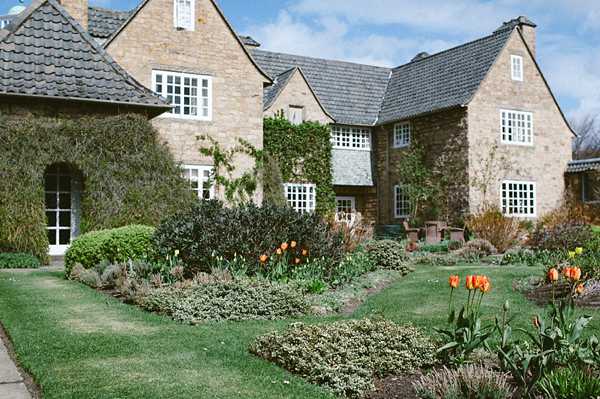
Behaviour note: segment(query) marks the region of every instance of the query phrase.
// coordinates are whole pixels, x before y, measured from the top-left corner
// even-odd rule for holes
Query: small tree
[[[423,146],[420,146],[417,140],[413,140],[409,148],[403,152],[403,160],[398,162],[396,167],[398,176],[398,186],[409,199],[410,205],[411,218],[414,223],[420,224],[427,219],[436,219],[439,211],[437,197],[439,190],[438,185],[433,183],[431,177],[432,173],[431,168],[427,167],[424,160],[425,156],[425,150]]]
[[[579,136],[578,138],[574,138],[572,144],[572,155],[573,159],[581,159],[600,158],[600,125],[597,120],[597,117],[590,114],[588,114],[579,119],[574,119],[570,121],[571,128],[576,131]]]

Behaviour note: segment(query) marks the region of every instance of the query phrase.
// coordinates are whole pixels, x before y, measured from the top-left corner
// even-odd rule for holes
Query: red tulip
[[[575,266],[574,266],[570,268],[569,277],[572,281],[578,281],[581,277],[581,269]]]
[[[474,275],[470,275],[466,277],[465,283],[466,287],[468,290],[472,290],[476,288],[475,281],[475,277]]]
[[[491,287],[489,281],[485,281],[481,284],[480,288],[481,292],[486,293],[488,292]]]
[[[307,250],[305,249],[302,250],[302,254],[304,257],[307,253]]]
[[[557,281],[558,279],[558,272],[555,268],[551,268],[548,273],[548,278],[552,281]]]
[[[450,276],[449,281],[449,285],[453,288],[457,288],[460,283],[460,277],[456,276]]]

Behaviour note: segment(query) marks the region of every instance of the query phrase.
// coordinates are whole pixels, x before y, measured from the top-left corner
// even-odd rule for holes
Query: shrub
[[[169,286],[147,293],[137,300],[138,305],[143,309],[170,317],[176,320],[195,325],[204,322],[240,321],[259,320],[276,320],[286,318],[296,318],[310,313],[310,306],[299,291],[291,286],[268,282],[263,280],[253,280],[246,278],[236,278],[228,281],[215,279],[215,282],[207,282],[187,288],[178,288],[174,286]]]
[[[502,253],[520,243],[527,231],[526,225],[517,218],[504,216],[497,206],[487,205],[479,212],[473,215],[465,216],[467,228],[478,238],[488,240],[498,251]]]
[[[91,268],[105,259],[104,253],[102,251],[103,242],[108,239],[111,233],[110,230],[103,230],[86,233],[72,241],[63,258],[67,274],[69,276],[76,263],[80,263],[83,268],[87,269]]]
[[[416,328],[409,326],[401,326],[385,321],[376,322],[368,319],[362,319],[342,323],[311,325],[301,323],[291,323],[283,334],[274,331],[255,339],[249,348],[250,352],[259,357],[272,362],[288,370],[305,378],[310,382],[323,386],[334,394],[346,397],[357,398],[373,388],[373,375],[380,376],[430,365],[435,362],[435,345]]]
[[[567,221],[558,223],[551,227],[538,227],[535,231],[530,241],[531,245],[536,247],[540,250],[561,251],[573,251],[575,247],[580,247],[585,243],[595,239],[594,233],[590,230],[589,225],[578,221]]]
[[[110,236],[102,244],[101,250],[104,254],[109,262],[123,262],[132,259],[137,259],[146,256],[151,245],[150,238],[155,231],[154,227],[139,225],[130,225],[111,230]]]
[[[40,268],[40,261],[34,256],[29,254],[21,253],[0,253],[0,269],[13,268]]]
[[[323,259],[325,269],[329,270],[339,264],[344,258],[344,245],[341,235],[329,232],[329,226],[315,213],[299,213],[288,207],[264,203],[261,208],[252,203],[241,204],[232,209],[224,208],[222,203],[216,200],[200,201],[200,202],[164,221],[152,237],[153,246],[158,254],[163,257],[179,250],[179,255],[188,276],[199,271],[210,272],[217,256],[226,261],[232,261],[235,256],[244,258],[248,263],[248,274],[254,275],[261,266],[260,254],[273,255],[282,242],[296,241],[298,251],[306,250],[308,259]]]
[[[97,231],[84,234],[74,240],[71,245],[67,250],[63,258],[68,276],[76,263],[80,263],[84,269],[90,269],[106,259],[110,263],[145,257],[150,246],[150,239],[155,229],[151,227],[139,225],[132,225],[119,228]]]
[[[377,240],[369,243],[368,248],[368,255],[377,260],[377,265],[384,268],[395,269],[404,268],[409,258],[402,244],[393,240]]]
[[[72,269],[68,279],[82,283],[92,288],[97,288],[101,286],[101,279],[99,274],[96,270],[92,269],[86,269],[81,266],[81,264],[77,264]]]
[[[585,399],[594,398],[600,396],[600,379],[593,376],[589,373],[573,367],[568,367],[547,372],[544,378],[539,382],[538,389],[550,398],[557,399]]]
[[[351,253],[355,251],[358,245],[368,239],[372,239],[374,232],[374,226],[372,225],[367,226],[364,221],[360,212],[353,212],[347,215],[340,211],[339,217],[339,221],[331,221],[331,230],[335,233],[340,233],[343,235],[344,249],[346,253]],[[354,221],[350,226],[343,218],[354,215]]]
[[[458,241],[452,240],[444,240],[434,244],[426,244],[421,246],[420,250],[426,252],[438,252],[447,253],[450,251],[460,248],[462,244]]]
[[[466,243],[463,247],[459,249],[454,252],[455,255],[460,256],[469,261],[473,260],[477,260],[489,255],[497,253],[496,249],[488,240],[482,239],[476,239]]]
[[[455,370],[450,370],[445,367],[441,370],[438,370],[431,374],[421,377],[420,381],[412,384],[422,399],[453,399],[457,398],[466,399],[502,399],[511,398],[515,390],[509,386],[507,375],[492,371],[479,365],[469,365]]]

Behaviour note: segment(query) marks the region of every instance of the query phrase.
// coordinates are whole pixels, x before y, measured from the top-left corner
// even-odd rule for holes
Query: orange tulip
[[[466,277],[465,283],[466,287],[468,290],[472,290],[476,288],[475,283],[475,277],[474,275],[470,275]]]
[[[285,242],[284,241],[281,245],[281,250],[285,251],[288,247],[288,244]]]
[[[305,256],[307,254],[307,250],[303,249],[302,251],[302,255]]]
[[[574,266],[570,268],[569,277],[572,281],[578,281],[581,277],[581,269],[575,266]]]
[[[534,317],[534,324],[537,328],[541,327],[539,325],[538,318],[536,317]]]
[[[449,281],[449,285],[453,288],[457,288],[460,283],[460,277],[456,276],[450,276]]]
[[[479,289],[484,281],[484,276],[483,276],[477,275],[479,276],[475,276],[474,281],[474,289]]]
[[[261,262],[265,262],[267,260],[268,256],[265,254],[261,254],[260,256],[260,260]]]
[[[563,271],[565,277],[569,277],[571,268],[564,268]]]
[[[300,262],[300,259],[299,258],[295,258],[295,262],[296,264]]]
[[[584,288],[583,284],[579,284],[576,289],[576,291],[580,296],[583,293],[584,289]]]
[[[558,272],[555,268],[551,268],[548,273],[548,278],[552,281],[557,281],[558,279]]]
[[[281,247],[280,249],[279,247],[276,251],[277,255],[281,255],[282,253]]]
[[[491,287],[489,281],[485,281],[481,284],[480,289],[482,293],[487,293]]]
[[[296,247],[296,243],[295,241],[291,241],[290,246],[291,248],[295,248]]]

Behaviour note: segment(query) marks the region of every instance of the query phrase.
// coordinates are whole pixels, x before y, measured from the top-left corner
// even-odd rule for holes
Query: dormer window
[[[511,76],[512,80],[519,81],[523,81],[523,56],[511,55]]]
[[[174,0],[174,24],[175,28],[180,29],[194,31],[194,0]]]

